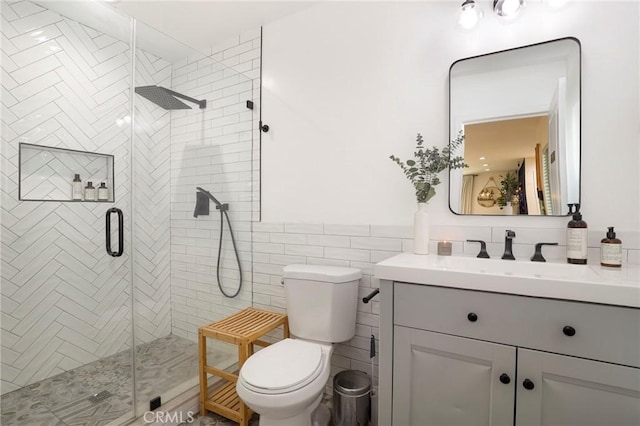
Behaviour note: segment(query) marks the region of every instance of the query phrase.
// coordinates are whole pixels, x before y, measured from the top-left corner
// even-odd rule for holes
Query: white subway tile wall
[[[259,159],[258,132],[259,102],[260,28],[239,35],[211,48],[211,57],[194,56],[173,64],[172,89],[192,97],[207,100],[207,109],[173,111],[171,119],[170,174],[171,208],[171,293],[172,333],[196,341],[198,327],[232,314],[243,308],[252,306],[252,221],[259,220]],[[222,296],[217,284],[218,243],[220,236],[220,214],[211,201],[209,216],[193,217],[197,186],[211,192],[221,203],[229,203],[229,214],[240,259],[243,284],[239,296],[233,299]],[[234,293],[239,284],[240,276],[227,224],[225,219],[219,278],[226,293]],[[266,241],[263,250],[283,254],[283,245]],[[254,100],[254,110],[247,109],[246,100]]]

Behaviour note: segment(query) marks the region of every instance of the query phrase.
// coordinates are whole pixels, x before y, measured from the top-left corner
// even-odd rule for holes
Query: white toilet
[[[295,338],[285,339],[257,352],[248,359],[241,368],[236,387],[238,395],[252,410],[260,415],[260,426],[308,426],[312,424],[311,415],[321,401],[324,389],[330,373],[330,362],[333,349],[332,344],[349,340],[355,335],[358,284],[362,274],[361,270],[352,268],[308,265],[289,265],[284,268],[284,281],[288,319],[291,333]]]

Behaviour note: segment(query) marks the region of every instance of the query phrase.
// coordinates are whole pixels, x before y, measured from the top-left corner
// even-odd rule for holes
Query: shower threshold
[[[1,396],[1,425],[12,425],[41,424],[46,426],[125,424],[133,418],[131,363],[130,351],[125,351],[65,372]],[[143,413],[149,409],[149,401],[159,395],[165,403],[198,384],[198,352],[196,343],[174,335],[170,335],[136,347],[136,382],[137,414]],[[236,364],[236,354],[224,347],[212,347],[208,352],[208,359],[225,369]]]

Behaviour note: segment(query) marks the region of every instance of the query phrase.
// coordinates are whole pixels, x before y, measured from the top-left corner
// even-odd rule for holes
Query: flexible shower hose
[[[243,279],[241,266],[234,236],[230,220],[227,213],[226,209],[220,209],[220,230],[218,254],[216,273],[218,287],[223,295],[229,298],[234,298],[240,293],[242,286]],[[231,294],[227,294],[223,288],[221,283],[220,272],[220,266],[222,255],[222,247],[224,224],[224,219],[225,217],[227,222],[238,267],[239,275],[239,284],[235,293]]]

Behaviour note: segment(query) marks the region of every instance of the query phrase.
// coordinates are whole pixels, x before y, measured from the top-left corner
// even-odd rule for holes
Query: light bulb
[[[503,4],[502,11],[504,16],[508,17],[512,16],[516,14],[520,7],[519,1],[517,0],[505,0]]]
[[[524,0],[494,0],[494,11],[499,15],[509,19],[515,18],[524,6],[525,2]]]
[[[479,6],[476,4],[474,0],[466,0],[461,6],[458,19],[458,25],[464,29],[469,30],[475,27],[483,16],[483,13]]]

